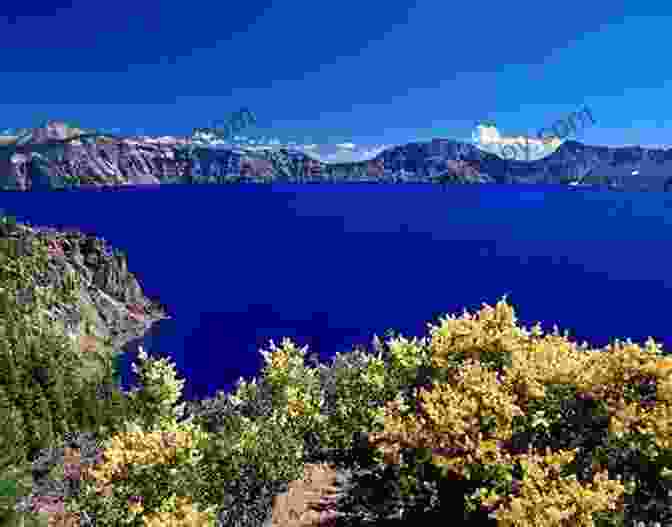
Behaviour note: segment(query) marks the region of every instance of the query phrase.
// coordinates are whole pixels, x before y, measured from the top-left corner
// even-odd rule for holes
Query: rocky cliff
[[[132,340],[143,336],[156,321],[169,318],[165,308],[158,303],[145,297],[136,279],[128,269],[126,256],[121,252],[110,248],[104,240],[75,230],[61,231],[51,228],[40,228],[14,223],[4,218],[0,223],[0,276],[2,307],[8,293],[24,316],[31,322],[30,326],[40,331],[49,326],[87,357],[87,368],[99,368],[99,357],[115,357]],[[0,309],[0,326],[4,325],[8,316],[5,310]]]
[[[283,148],[268,149],[205,147],[185,138],[124,138],[94,133],[68,134],[61,128],[47,124],[47,132],[36,130],[21,141],[0,143],[0,188],[4,190],[45,190],[78,186],[89,187],[170,184],[269,182],[315,183],[332,182],[475,184],[480,183],[544,183],[632,191],[668,191],[672,186],[672,149],[591,146],[568,140],[549,157],[530,162],[505,160],[480,150],[471,144],[442,139],[403,145],[385,150],[369,161],[339,164],[323,163],[300,151]]]

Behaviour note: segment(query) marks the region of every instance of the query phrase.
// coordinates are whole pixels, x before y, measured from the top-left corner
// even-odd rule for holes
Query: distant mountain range
[[[437,139],[372,150],[365,161],[341,162],[328,161],[309,146],[240,146],[214,145],[185,138],[118,137],[65,128],[62,123],[52,121],[21,138],[4,136],[0,142],[0,189],[5,190],[45,190],[80,186],[89,187],[166,184],[175,183],[236,183],[253,182],[329,183],[352,182],[382,183],[505,184],[557,184],[571,187],[634,191],[667,191],[672,189],[672,148],[659,148],[590,146],[574,141],[566,141],[550,155],[535,161],[506,160],[477,148],[474,144],[448,139]]]

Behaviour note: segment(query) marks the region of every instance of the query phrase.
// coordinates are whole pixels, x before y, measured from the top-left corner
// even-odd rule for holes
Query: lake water
[[[672,200],[662,194],[559,191],[556,187],[503,186],[360,185],[210,186],[169,186],[113,191],[0,193],[0,208],[35,226],[75,227],[100,237],[127,253],[129,266],[146,294],[166,304],[173,319],[159,322],[144,339],[145,350],[172,357],[180,376],[186,379],[184,398],[213,396],[217,390],[231,390],[237,378],[257,376],[263,361],[258,349],[287,336],[319,353],[322,362],[356,344],[369,345],[373,334],[392,328],[408,336],[426,336],[426,324],[443,314],[478,309],[483,301],[493,305],[506,293],[523,325],[540,321],[547,332],[554,323],[578,340],[602,347],[613,338],[631,338],[638,343],[651,336],[672,350],[672,328],[669,312],[672,297]],[[122,379],[125,390],[135,380],[129,366],[136,353],[127,353]]]

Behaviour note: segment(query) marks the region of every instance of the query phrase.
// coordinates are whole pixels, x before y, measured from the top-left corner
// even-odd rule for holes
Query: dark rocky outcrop
[[[75,230],[62,231],[54,229],[17,224],[12,229],[0,231],[0,238],[11,241],[15,240],[19,249],[18,256],[31,254],[34,249],[31,241],[40,239],[48,244],[48,260],[39,275],[34,277],[37,284],[43,287],[59,289],[65,277],[72,271],[78,276],[80,286],[77,292],[78,303],[57,302],[44,310],[43,315],[52,322],[56,322],[74,338],[84,338],[100,347],[109,338],[111,344],[104,346],[108,353],[118,354],[132,340],[142,337],[154,323],[160,320],[170,318],[164,306],[145,297],[137,280],[128,269],[126,256],[121,252],[110,248],[104,240]],[[30,302],[31,287],[20,291],[25,302]]]
[[[58,122],[49,122],[44,129],[37,129],[17,143],[0,142],[0,188],[4,190],[44,190],[75,186],[88,187],[168,184],[173,183],[323,183],[327,182],[479,184],[488,183],[558,184],[630,191],[667,191],[672,189],[672,149],[591,146],[568,140],[548,157],[535,161],[504,160],[481,150],[472,144],[443,139],[407,144],[385,150],[372,159],[364,162],[334,164],[321,162],[299,151],[281,148],[264,150],[229,147],[205,148],[186,138],[125,138],[78,131],[75,135]]]

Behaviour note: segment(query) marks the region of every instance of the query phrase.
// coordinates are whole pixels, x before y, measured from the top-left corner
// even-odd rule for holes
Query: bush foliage
[[[330,365],[306,366],[306,350],[286,340],[261,352],[265,362],[259,378],[239,381],[235,391],[191,404],[179,403],[183,385],[169,360],[150,358],[142,350],[136,366],[140,386],[127,395],[115,387],[113,365],[110,361],[96,382],[83,382],[75,373],[82,362],[57,329],[17,300],[19,279],[34,272],[11,261],[2,268],[4,283],[14,285],[0,290],[0,410],[6,430],[15,430],[17,449],[9,451],[6,466],[33,463],[51,446],[65,443],[72,433],[91,432],[99,454],[83,473],[78,491],[65,495],[68,512],[95,515],[98,525],[157,525],[170,518],[180,525],[226,523],[264,521],[273,495],[303,474],[304,463],[340,455],[358,474],[343,510],[360,511],[365,502],[369,516],[388,517],[393,508],[407,519],[462,509],[463,520],[503,526],[628,525],[635,521],[670,521],[672,362],[651,339],[642,346],[618,341],[598,350],[574,343],[556,329],[545,335],[538,324],[529,330],[518,325],[513,308],[503,298],[494,308],[486,305],[475,314],[449,315],[429,327],[429,337],[420,339],[392,335],[384,342],[374,337],[373,349],[337,354]],[[35,286],[30,294],[44,305],[54,298]],[[385,497],[362,496],[371,485],[384,490]]]

